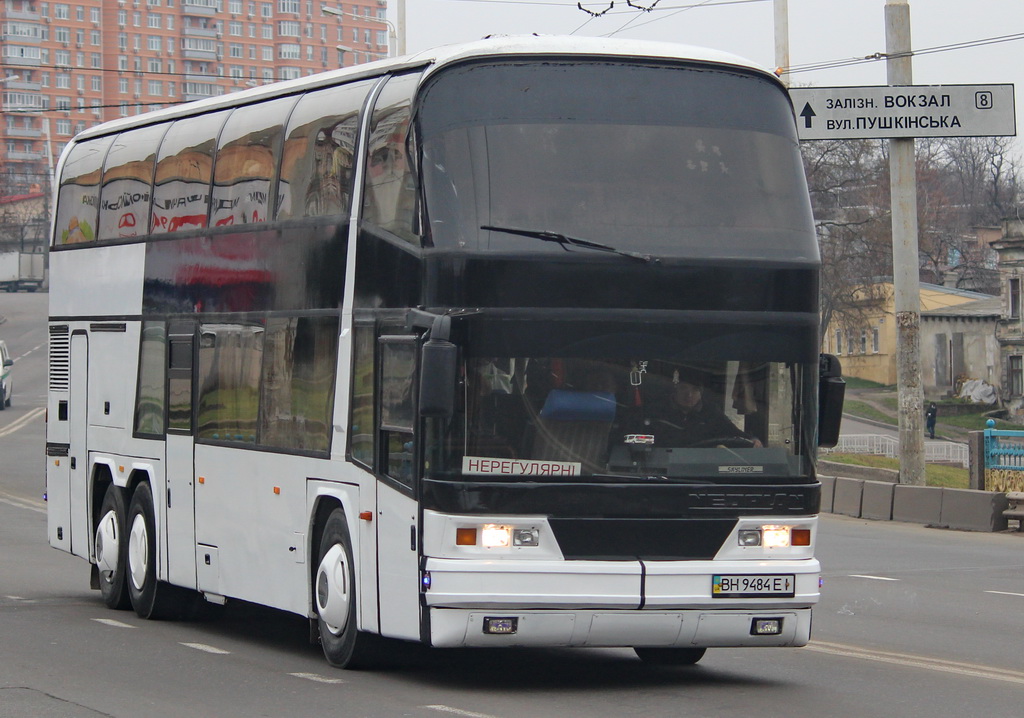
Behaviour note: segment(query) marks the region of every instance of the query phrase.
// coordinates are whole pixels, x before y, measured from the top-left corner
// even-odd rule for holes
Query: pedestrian
[[[935,437],[935,430],[937,415],[937,409],[936,404],[932,401],[925,413],[927,431],[929,432],[929,438],[934,439]]]

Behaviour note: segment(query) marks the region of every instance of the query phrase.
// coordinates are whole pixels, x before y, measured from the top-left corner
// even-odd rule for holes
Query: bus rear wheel
[[[127,532],[127,585],[132,607],[141,618],[156,619],[173,617],[177,597],[174,593],[173,587],[157,580],[155,514],[152,490],[148,482],[143,482],[138,485],[131,500],[126,521]]]
[[[127,586],[126,567],[126,552],[125,530],[126,512],[122,490],[110,483],[105,493],[100,510],[100,517],[96,525],[94,546],[100,590],[106,605],[111,609],[124,610],[131,608],[131,602]]]
[[[351,669],[368,667],[373,663],[370,643],[374,637],[359,631],[356,625],[356,584],[351,539],[344,510],[338,507],[329,516],[324,526],[318,553],[318,565],[314,579],[313,593],[316,604],[320,642],[326,659],[332,666]]]
[[[694,665],[699,662],[706,652],[706,648],[698,647],[675,648],[671,647],[634,647],[634,653],[645,663],[653,665],[670,666],[687,666]]]

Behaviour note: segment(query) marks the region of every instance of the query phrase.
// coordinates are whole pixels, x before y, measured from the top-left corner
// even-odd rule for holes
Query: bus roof
[[[127,118],[116,119],[85,130],[75,136],[73,142],[109,134],[158,122],[261,101],[310,89],[424,66],[432,73],[450,64],[475,58],[498,57],[510,55],[568,55],[643,58],[663,58],[737,67],[776,79],[771,72],[731,53],[677,43],[589,37],[524,35],[520,36],[492,36],[473,42],[443,46],[413,54],[325,72],[186,103]]]

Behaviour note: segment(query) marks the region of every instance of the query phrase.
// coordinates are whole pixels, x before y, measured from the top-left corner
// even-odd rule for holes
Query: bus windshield
[[[721,481],[806,478],[808,470],[807,456],[812,437],[802,435],[811,428],[799,423],[814,395],[807,382],[815,367],[784,362],[712,361],[683,363],[653,358],[620,359],[541,357],[484,357],[467,359],[462,365],[455,419],[434,425],[435,436],[428,440],[427,474],[439,478],[480,479],[485,476],[560,481],[581,477],[610,480]]]
[[[521,60],[491,61],[448,68],[430,81],[422,96],[418,113],[423,187],[430,241],[435,248],[499,253],[587,251],[564,242],[540,241],[546,233],[661,257],[806,259],[818,256],[789,100],[784,92],[766,77],[692,65],[644,64],[599,60]]]

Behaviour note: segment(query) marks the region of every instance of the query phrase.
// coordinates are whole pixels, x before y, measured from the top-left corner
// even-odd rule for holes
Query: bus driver
[[[654,436],[654,445],[660,447],[689,447],[726,445],[735,448],[758,448],[763,446],[758,439],[742,431],[718,408],[704,400],[705,378],[698,372],[686,372],[682,374],[676,369],[672,377],[672,387],[669,401],[661,406],[661,410],[657,415],[645,419],[645,431]]]

